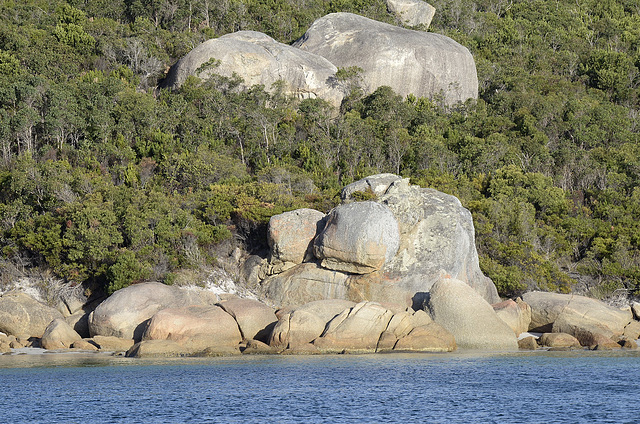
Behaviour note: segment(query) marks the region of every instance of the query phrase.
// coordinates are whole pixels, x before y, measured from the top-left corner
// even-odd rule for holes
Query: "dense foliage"
[[[154,89],[170,65],[203,40],[241,29],[260,30],[285,43],[297,39],[315,19],[329,12],[347,11],[398,24],[380,0],[68,0],[0,0],[0,285],[21,276],[49,272],[73,285],[92,281],[111,291],[148,278],[171,282],[178,270],[202,268],[216,260],[217,245],[234,235],[249,248],[255,247],[255,234],[273,214],[303,206],[329,210],[341,186],[372,173],[393,172],[459,197],[474,215],[481,266],[505,296],[516,295],[526,289],[577,290],[601,297],[640,290],[640,118],[640,6],[633,0],[441,0],[429,2],[438,9],[430,30],[448,35],[469,48],[476,59],[480,86],[479,101],[446,108],[437,99],[401,98],[386,87],[363,94],[352,69],[341,71],[349,95],[339,112],[321,100],[292,101],[279,93],[268,94],[263,86],[241,91],[238,81],[222,77],[205,82],[192,77],[176,92]]]

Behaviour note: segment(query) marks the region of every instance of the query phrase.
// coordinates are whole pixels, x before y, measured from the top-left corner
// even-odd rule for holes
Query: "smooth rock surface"
[[[180,308],[169,308],[158,311],[151,319],[143,336],[143,340],[172,340],[192,349],[204,349],[208,347],[226,347],[237,348],[238,344],[243,340],[236,320],[219,306],[188,306]]]
[[[447,330],[452,333],[459,348],[470,349],[513,350],[518,349],[517,339],[512,329],[503,321],[497,315],[491,306],[477,292],[464,282],[453,279],[443,278],[435,283],[431,289],[429,299],[425,306],[427,311],[435,322],[441,325]]]
[[[56,309],[39,302],[30,296],[24,293],[16,291],[11,291],[0,296],[0,331],[8,335],[27,337],[41,337],[49,323],[57,318],[62,318],[62,314]]]
[[[633,302],[631,305],[631,309],[635,320],[640,320],[640,303],[638,302]]]
[[[90,341],[82,339],[83,340],[78,340],[74,342],[71,346],[71,348],[81,350],[95,351],[98,350],[98,346],[96,346],[96,344],[90,342]]]
[[[125,354],[126,357],[143,358],[152,358],[173,357],[188,356],[193,353],[190,349],[179,343],[173,340],[144,340],[133,345]]]
[[[407,335],[399,339],[392,349],[395,351],[409,351],[432,352],[450,352],[457,349],[457,345],[454,336],[440,325],[434,322],[428,324],[414,327]]]
[[[132,285],[117,291],[98,306],[91,314],[89,320],[89,329],[92,336],[98,335],[140,340],[146,327],[146,321],[152,317],[158,310],[193,305],[209,305],[214,304],[219,300],[214,293],[203,290],[197,290],[183,289],[155,282],[150,282]]]
[[[270,262],[290,262],[295,264],[299,264],[303,262],[305,258],[309,259],[313,257],[313,241],[315,237],[323,228],[325,214],[316,210],[303,208],[270,217],[268,228],[268,243],[270,247]]]
[[[381,86],[389,86],[398,94],[404,97],[410,94],[420,97],[432,98],[442,94],[445,103],[450,105],[478,97],[478,83],[474,59],[468,49],[449,38],[439,34],[408,30],[350,13],[333,13],[316,20],[303,36],[292,45],[301,49],[322,56],[339,68],[357,66],[363,70],[362,75],[366,88],[370,92]]]
[[[347,287],[346,283],[348,275],[342,272],[326,269],[315,263],[302,263],[282,273],[268,277],[261,282],[259,290],[262,297],[279,306],[299,305],[318,300],[331,299],[347,299]]]
[[[370,201],[340,205],[329,212],[324,230],[316,238],[314,244],[314,254],[321,262],[322,267],[338,271],[360,274],[366,274],[378,270],[387,262],[395,256],[400,242],[398,224],[391,210],[386,206]]]
[[[283,81],[283,93],[302,99],[319,97],[339,108],[343,95],[335,83],[336,66],[321,56],[280,43],[263,33],[252,31],[240,31],[206,41],[195,48],[172,67],[163,85],[170,88],[176,88],[182,85],[188,76],[193,75],[203,79],[210,78],[213,73],[231,78],[234,73],[244,80],[244,86],[248,88],[257,84],[263,85],[267,91],[272,91],[272,85],[278,81]],[[212,60],[220,61],[218,66],[206,66]]]
[[[65,320],[64,318],[57,318],[50,323],[46,328],[41,339],[41,346],[45,349],[49,350],[70,348],[74,342],[81,340],[82,338]]]
[[[405,25],[412,26],[417,26],[421,25],[423,30],[427,30],[437,10],[431,5],[421,0],[386,0],[387,6],[389,11],[397,15]]]
[[[256,300],[250,299],[235,298],[220,303],[219,306],[226,312],[234,318],[241,332],[243,339],[247,340],[256,339],[264,342],[268,342],[273,327],[278,320],[273,309],[265,304]]]

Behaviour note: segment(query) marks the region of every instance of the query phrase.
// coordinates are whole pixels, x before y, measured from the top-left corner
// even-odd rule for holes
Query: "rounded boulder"
[[[400,236],[397,222],[392,211],[384,205],[370,201],[340,205],[329,213],[324,230],[317,237],[314,244],[314,254],[321,262],[322,267],[334,270],[357,274],[367,274],[381,269],[383,265],[394,257],[400,244]]]
[[[140,340],[145,329],[146,321],[159,311],[163,309],[180,307],[192,305],[211,305],[217,302],[217,295],[203,290],[196,290],[184,289],[155,282],[149,282],[132,285],[117,291],[98,306],[91,314],[89,318],[89,330],[92,337],[97,335],[104,336],[112,336],[120,338]]]
[[[465,283],[454,279],[442,278],[432,286],[429,298],[426,304],[427,310],[435,322],[441,325],[454,335],[458,347],[465,349],[504,350],[518,350],[517,339],[514,332],[505,322],[500,319],[489,303],[480,296],[475,290]]]

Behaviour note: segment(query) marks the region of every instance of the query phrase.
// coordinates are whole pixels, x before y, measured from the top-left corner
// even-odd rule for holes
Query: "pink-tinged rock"
[[[272,263],[279,262],[289,262],[295,264],[299,264],[303,262],[305,258],[309,259],[313,257],[312,247],[314,238],[323,229],[323,219],[326,215],[316,210],[303,208],[273,216],[269,221],[268,232],[268,241],[270,248],[270,260]]]

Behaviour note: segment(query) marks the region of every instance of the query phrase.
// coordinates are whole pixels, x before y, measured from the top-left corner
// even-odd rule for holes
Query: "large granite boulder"
[[[271,90],[275,82],[282,81],[284,93],[301,99],[319,97],[329,102],[335,106],[339,106],[342,100],[343,94],[335,85],[335,74],[338,68],[325,58],[278,42],[265,34],[253,31],[241,31],[206,41],[195,48],[172,67],[163,85],[170,88],[179,87],[190,74],[206,80],[213,74],[231,77],[235,74],[243,79],[245,88],[258,84],[263,85],[266,90]]]
[[[427,30],[435,14],[436,10],[432,5],[420,0],[387,0],[387,7],[389,11],[397,15],[405,25],[412,26],[422,26],[423,30]]]
[[[633,319],[631,311],[615,308],[595,299],[577,295],[542,292],[530,292],[523,295],[523,299],[531,308],[531,323],[529,327],[530,331],[547,332],[563,332],[571,334],[577,337],[575,333],[580,328],[602,333],[608,337],[620,336],[624,333],[624,329]]]
[[[256,300],[239,298],[234,298],[221,302],[219,305],[222,309],[235,319],[242,335],[242,339],[249,340],[256,339],[267,343],[273,327],[278,320],[273,309],[265,304]]]
[[[82,337],[62,318],[57,318],[50,323],[46,328],[41,339],[41,346],[45,349],[49,349],[49,350],[70,348],[73,343],[82,339]]]
[[[283,314],[275,326],[272,332],[269,344],[274,347],[284,349],[294,349],[299,348],[312,342],[317,338],[321,336],[325,329],[327,323],[344,311],[354,306],[353,302],[337,299],[330,300],[321,300],[310,302],[304,305],[294,308]]]
[[[431,286],[443,275],[461,280],[471,286],[486,300],[492,304],[500,301],[495,284],[480,271],[471,213],[454,197],[434,190],[409,185],[408,181],[392,174],[381,174],[368,177],[345,187],[342,193],[344,204],[334,209],[330,214],[323,234],[316,237],[315,252],[323,261],[321,265],[305,262],[277,275],[264,279],[260,284],[261,296],[278,305],[290,305],[303,304],[313,300],[339,298],[356,302],[367,301],[386,302],[421,310]],[[358,258],[364,256],[369,258],[378,251],[377,240],[385,240],[381,235],[386,225],[395,230],[396,222],[400,240],[395,249],[395,232],[385,251],[384,261],[380,270],[362,265],[365,261]],[[357,192],[374,193],[377,202],[352,202]],[[384,220],[374,217],[375,210],[389,217]],[[351,213],[364,208],[368,214]],[[343,271],[332,270],[327,267],[342,267]],[[383,259],[381,253],[375,256],[380,263]],[[363,240],[369,240],[370,250]],[[397,252],[390,258],[389,252]],[[368,271],[366,274],[351,274]]]
[[[363,81],[371,92],[381,86],[389,86],[397,93],[403,96],[411,94],[420,97],[433,97],[442,95],[444,103],[453,104],[478,97],[478,83],[474,59],[468,49],[449,38],[442,35],[405,29],[349,13],[333,13],[316,20],[302,38],[295,42],[294,46],[306,51],[322,56],[338,67],[349,67],[356,66],[361,68]]]
[[[0,298],[0,331],[8,335],[13,335],[19,337],[41,337],[49,323],[55,319],[62,318],[62,314],[57,310],[42,303],[22,292],[14,291],[3,294]]]
[[[243,340],[236,320],[219,306],[185,306],[187,307],[162,309],[153,315],[143,336],[143,340],[172,340],[186,347],[186,351],[202,350],[211,347],[222,347],[237,348],[238,344]]]
[[[325,214],[316,210],[305,208],[279,214],[271,217],[268,227],[268,243],[270,247],[270,262],[273,263],[279,262],[297,264],[302,263],[305,259],[309,259],[313,257],[313,241],[315,237],[323,228]]]
[[[383,265],[395,256],[400,242],[398,224],[393,214],[389,208],[376,202],[368,201],[340,205],[329,212],[324,230],[316,238],[314,245],[314,254],[321,262],[322,267],[338,271],[359,274],[366,274],[381,269]]]
[[[475,244],[475,233],[471,213],[463,207],[457,198],[432,189],[409,185],[408,179],[399,179],[391,183],[377,201],[389,207],[398,221],[400,233],[400,244],[397,254],[383,266],[380,272],[361,276],[351,276],[347,282],[353,301],[361,300],[356,297],[359,292],[373,300],[383,300],[411,306],[415,309],[420,309],[432,285],[444,275],[463,281],[473,288],[490,304],[496,303],[500,300],[494,283],[483,274],[479,267],[479,261]]]
[[[112,336],[127,339],[140,340],[145,329],[148,320],[157,312],[163,309],[180,307],[192,305],[214,305],[218,300],[217,296],[209,291],[194,289],[184,289],[155,282],[150,282],[132,285],[117,291],[104,301],[89,316],[89,328],[91,336]]]
[[[439,324],[452,333],[455,338],[458,347],[468,349],[506,350],[514,350],[518,349],[517,339],[512,329],[503,321],[497,315],[491,306],[477,292],[464,282],[448,278],[442,278],[432,286],[429,295],[429,299],[426,304],[427,311],[435,322]]]

